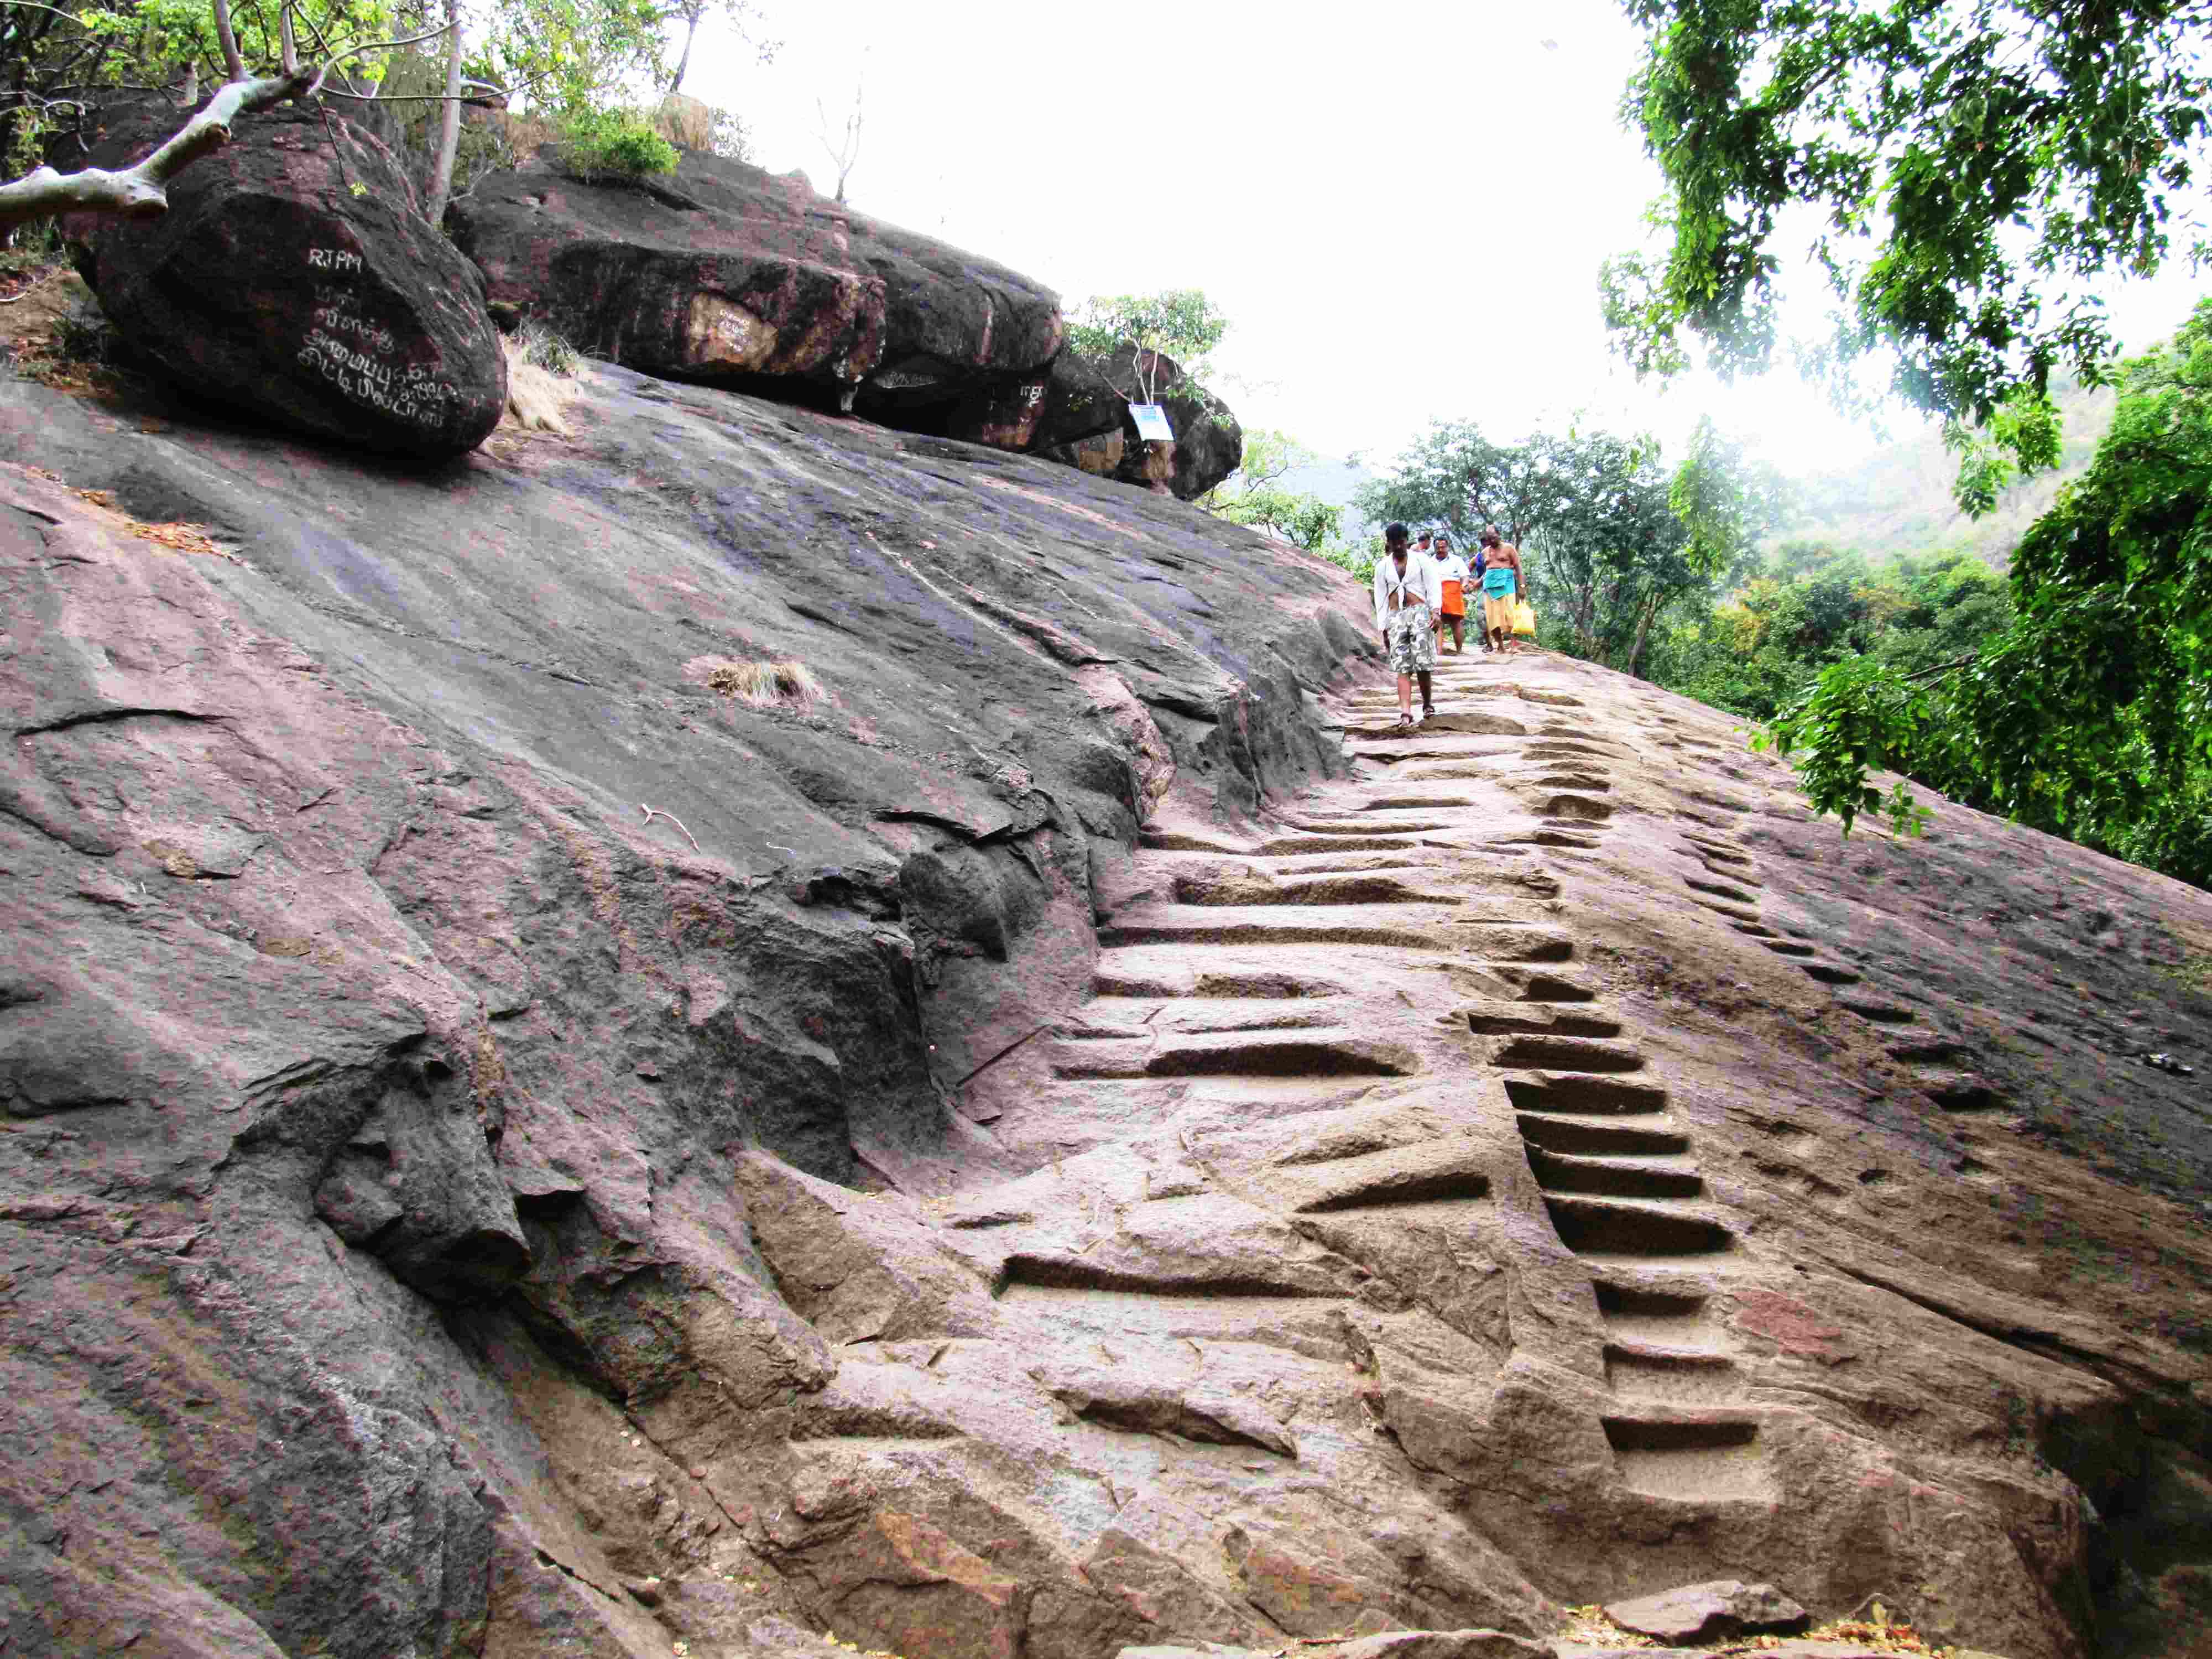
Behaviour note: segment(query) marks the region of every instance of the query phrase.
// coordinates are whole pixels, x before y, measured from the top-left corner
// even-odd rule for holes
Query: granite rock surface
[[[1771,1583],[1823,1620],[1878,1596],[1929,1638],[2029,1659],[2190,1653],[2212,1553],[2204,1078],[2138,1066],[2139,1049],[2207,1059],[2212,896],[1948,805],[1911,847],[1816,823],[1723,717],[1638,682],[1548,655],[1445,659],[1436,722],[1395,732],[1358,592],[1334,569],[1166,499],[1040,460],[599,366],[562,440],[505,435],[429,479],[184,418],[0,383],[0,1580],[9,1650],[194,1655],[812,1654],[823,1631],[866,1650],[1079,1659],[1160,1644],[1277,1651],[1312,1638],[1547,1643],[1569,1607],[1726,1577]],[[212,552],[141,534],[169,520],[205,526]]]

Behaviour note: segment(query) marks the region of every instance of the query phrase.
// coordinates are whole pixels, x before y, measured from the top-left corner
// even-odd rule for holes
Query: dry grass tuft
[[[1871,1599],[1871,1616],[1833,1621],[1807,1631],[1802,1638],[1790,1639],[1816,1643],[1850,1644],[1880,1653],[1899,1655],[1900,1659],[1950,1659],[1954,1650],[1924,1639],[1910,1624],[1893,1620],[1880,1601]],[[1652,1638],[1628,1631],[1614,1622],[1600,1604],[1567,1607],[1567,1623],[1561,1634],[1565,1638],[1592,1647],[1632,1653],[1659,1646]],[[1754,1656],[1781,1649],[1784,1638],[1772,1634],[1729,1638],[1717,1645],[1700,1644],[1700,1650],[1719,1656]]]
[[[525,433],[543,432],[566,438],[573,434],[565,412],[580,390],[574,377],[581,360],[557,337],[528,325],[502,342],[507,360],[507,398],[501,425]]]
[[[827,700],[828,690],[811,669],[799,660],[744,661],[720,658],[700,658],[686,666],[687,676],[720,693],[757,708],[782,708],[809,713],[817,702]]]
[[[713,149],[717,112],[700,100],[678,94],[667,96],[650,119],[653,126],[661,136],[681,149],[705,152]]]
[[[543,432],[562,437],[572,435],[564,411],[577,393],[574,386],[523,359],[510,345],[507,397],[501,422],[526,432]]]

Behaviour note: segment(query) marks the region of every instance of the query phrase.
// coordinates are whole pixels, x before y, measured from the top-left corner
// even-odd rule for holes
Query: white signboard
[[[1140,438],[1147,441],[1173,441],[1175,435],[1163,406],[1152,404],[1132,404],[1127,406]]]

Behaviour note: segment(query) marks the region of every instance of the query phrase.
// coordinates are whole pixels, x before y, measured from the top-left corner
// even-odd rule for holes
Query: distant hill
[[[1322,458],[1286,471],[1279,481],[1280,487],[1297,493],[1316,495],[1328,504],[1345,507],[1343,533],[1346,539],[1356,540],[1364,533],[1368,524],[1353,502],[1358,491],[1379,476],[1372,470],[1357,460]]]
[[[2111,422],[2116,395],[2111,387],[2090,390],[2069,384],[2057,392],[2065,432],[2061,465],[2006,490],[1993,514],[1974,521],[1959,512],[1950,495],[1957,471],[1957,459],[1944,449],[1938,432],[1885,447],[1849,471],[1796,480],[1797,515],[1778,534],[1777,541],[1820,539],[1876,557],[1944,548],[1964,548],[2002,569],[2027,529],[2050,506],[2061,485],[2085,469]]]

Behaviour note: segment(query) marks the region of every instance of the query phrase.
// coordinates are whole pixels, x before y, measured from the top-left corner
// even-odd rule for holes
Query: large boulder
[[[800,174],[780,176],[727,159],[688,151],[672,178],[637,184],[579,179],[550,147],[526,167],[481,181],[450,215],[455,239],[486,275],[493,302],[545,320],[586,349],[648,373],[733,386],[787,398],[838,404],[886,425],[1018,449],[1030,447],[1065,331],[1055,294],[1008,269],[821,198]]]
[[[1031,443],[1032,452],[1101,476],[1115,474],[1127,451],[1128,439],[1123,429],[1129,422],[1126,399],[1098,365],[1071,349],[1063,350],[1051,366]]]
[[[237,141],[184,171],[169,186],[169,212],[154,220],[72,215],[63,227],[78,268],[132,349],[192,395],[362,448],[435,461],[471,450],[496,426],[506,398],[506,360],[474,270],[423,216],[405,173],[383,143],[331,114],[288,107],[242,124]],[[118,112],[91,147],[89,166],[131,166],[177,129],[179,112],[156,103]]]
[[[1124,411],[1124,453],[1114,474],[1125,482],[1162,487],[1184,501],[1195,499],[1224,480],[1241,465],[1243,444],[1241,426],[1223,402],[1189,377],[1173,358],[1125,343],[1109,363],[1100,366],[1105,379],[1129,402],[1155,401],[1164,406],[1176,435],[1172,444],[1144,441]]]

